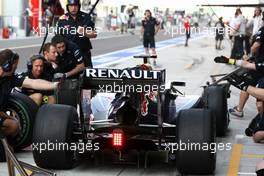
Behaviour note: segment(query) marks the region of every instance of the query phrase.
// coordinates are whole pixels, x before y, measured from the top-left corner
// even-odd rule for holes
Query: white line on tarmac
[[[124,34],[122,35],[118,35],[114,36],[116,35],[111,36],[99,37],[100,38],[91,39],[91,41],[96,40],[101,40],[111,38],[118,38],[126,36],[131,36],[128,34]],[[9,49],[13,50],[26,48],[39,47],[42,45],[40,44],[35,44],[31,45],[27,45],[16,47],[10,47]],[[20,40],[27,40],[25,39],[15,39],[19,41]],[[29,39],[37,39],[39,38],[32,38],[32,37]],[[41,38],[40,38],[39,39],[42,39],[41,42],[41,44],[43,39]],[[0,49],[4,49],[2,48],[0,48]],[[49,37],[51,37],[50,35]]]
[[[99,55],[93,57],[94,61],[98,58],[107,57],[109,57],[109,55],[112,55],[117,53],[124,52],[135,49],[136,49],[140,46],[134,46],[136,47],[128,48],[124,49],[111,52],[105,54]],[[131,56],[127,57],[125,57],[119,60],[115,60],[110,62],[105,63],[96,65],[95,68],[104,67],[105,67],[115,64],[123,62],[128,60],[131,59]],[[168,48],[182,44],[183,43],[177,43],[179,44],[174,45],[176,44],[169,44],[169,45],[158,48],[155,50],[158,51],[163,50]],[[199,40],[198,39],[205,37],[206,36],[198,36],[200,37],[192,38],[191,41]],[[161,42],[165,42],[166,40],[162,41],[158,41]],[[140,53],[142,52],[138,53],[138,54],[142,54]],[[144,53],[143,51],[142,55]],[[167,39],[170,40],[172,39]]]
[[[242,172],[238,172],[238,175],[252,175],[256,176],[256,173],[252,173]]]
[[[13,50],[20,49],[27,48],[40,47],[42,45],[40,44],[35,44],[33,45],[28,45],[17,47],[10,47],[9,49]]]

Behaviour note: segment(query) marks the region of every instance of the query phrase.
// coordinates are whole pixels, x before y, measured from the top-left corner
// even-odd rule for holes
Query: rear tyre
[[[19,150],[24,148],[30,145],[32,142],[33,127],[36,114],[37,114],[38,108],[37,104],[35,104],[33,100],[27,96],[23,94],[19,93],[12,93],[9,98],[7,102],[7,107],[6,111],[14,115],[19,120],[21,128],[19,134],[14,138],[9,138],[8,140],[10,144],[14,147],[14,150]]]
[[[219,137],[225,136],[227,131],[229,122],[229,118],[227,104],[227,97],[225,93],[225,89],[223,87],[217,86],[212,86],[205,89],[205,93],[207,94],[207,101],[208,107],[212,112],[216,119],[216,136]]]
[[[76,108],[77,107],[78,99],[77,97],[79,97],[78,90],[78,80],[76,79],[68,79],[64,81],[61,87],[57,93],[56,92],[57,102],[59,104],[69,105],[72,106]]]
[[[164,122],[174,124],[176,124],[177,115],[176,112],[176,106],[175,99],[176,101],[176,96],[169,93],[169,90],[167,90],[162,96],[161,100],[162,102],[162,112],[164,120]]]
[[[75,151],[71,150],[70,145],[73,140],[73,133],[74,119],[78,119],[78,115],[75,108],[71,106],[65,105],[61,105],[55,104],[57,105],[43,105],[39,110],[36,119],[33,136],[33,144],[36,148],[33,148],[33,156],[36,164],[40,167],[51,169],[68,169],[72,168],[75,162]],[[40,145],[46,147],[44,151],[40,151]]]
[[[216,163],[216,151],[211,151],[208,146],[215,145],[215,124],[213,116],[211,114],[210,110],[204,109],[189,109],[187,110],[181,110],[177,119],[176,127],[177,129],[176,139],[178,146],[185,147],[180,149],[176,150],[176,162],[178,171],[183,174],[211,174],[214,172]]]

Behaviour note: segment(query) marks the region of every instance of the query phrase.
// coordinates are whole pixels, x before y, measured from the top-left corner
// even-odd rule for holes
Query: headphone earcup
[[[32,63],[33,62],[29,61],[27,63],[27,70],[30,71],[32,70]]]
[[[5,68],[3,68],[5,72],[10,72],[12,69],[12,63],[11,62],[7,62],[6,65],[5,63],[3,67]]]

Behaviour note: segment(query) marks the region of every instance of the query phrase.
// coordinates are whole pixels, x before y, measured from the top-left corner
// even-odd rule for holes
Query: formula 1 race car
[[[40,167],[52,169],[65,169],[72,168],[77,158],[77,153],[84,153],[80,150],[80,146],[85,146],[85,150],[93,156],[102,153],[106,150],[114,151],[119,157],[119,161],[124,160],[123,156],[132,150],[140,153],[144,153],[146,158],[149,151],[165,151],[171,156],[175,158],[178,171],[185,174],[210,174],[214,172],[216,163],[216,149],[210,146],[216,146],[216,135],[221,136],[225,135],[229,121],[227,110],[227,99],[229,95],[229,83],[219,84],[209,84],[205,86],[202,96],[178,96],[181,94],[176,87],[186,85],[182,82],[172,82],[167,88],[165,85],[166,70],[153,70],[145,64],[137,67],[125,69],[107,69],[99,68],[95,69],[87,68],[80,80],[78,85],[73,89],[78,91],[77,104],[73,106],[60,104],[50,105],[43,105],[38,111],[35,122],[33,136],[33,154],[36,164]],[[92,103],[92,109],[100,106],[100,98],[107,100],[102,111],[110,112],[103,118],[96,117],[99,113],[93,119],[87,114],[83,105],[82,98],[88,89],[88,104]],[[116,94],[94,93],[94,90],[115,92]],[[188,146],[183,150],[175,147],[180,147],[182,145]],[[149,56],[138,56],[145,59]],[[114,90],[113,87],[118,87],[118,91]]]

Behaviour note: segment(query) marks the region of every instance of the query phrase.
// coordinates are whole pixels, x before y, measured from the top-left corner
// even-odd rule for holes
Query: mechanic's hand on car
[[[248,73],[245,73],[241,76],[235,75],[235,74],[230,76],[227,80],[230,84],[236,87],[241,90],[246,91],[248,87],[248,86],[253,85],[255,81]]]
[[[215,57],[214,61],[217,63],[224,63],[232,65],[235,65],[236,64],[236,60],[234,59],[228,58],[224,56],[217,56],[219,57]]]
[[[242,58],[242,60],[247,61],[251,63],[255,62],[255,59],[257,59],[253,56],[249,56],[245,54],[244,54]]]
[[[55,73],[54,75],[54,79],[62,79],[67,78],[67,73]]]

